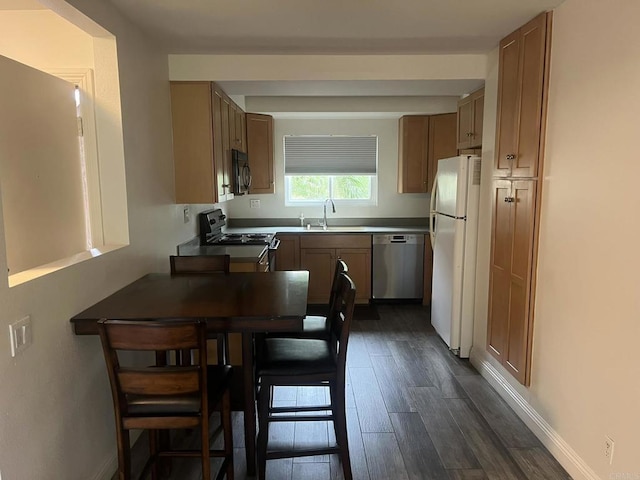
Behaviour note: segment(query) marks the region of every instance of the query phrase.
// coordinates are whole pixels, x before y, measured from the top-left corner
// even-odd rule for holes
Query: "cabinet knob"
[[[471,132],[469,132],[465,135],[468,137],[472,137],[473,135],[473,133]]]
[[[504,200],[504,202],[509,203],[513,203],[514,201],[514,197],[505,197]]]
[[[515,154],[508,154],[507,156],[506,154],[506,158],[507,160],[511,160],[515,159]]]

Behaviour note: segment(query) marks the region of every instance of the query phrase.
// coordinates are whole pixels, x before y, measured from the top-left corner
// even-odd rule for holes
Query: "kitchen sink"
[[[322,226],[316,225],[311,225],[311,227],[305,229],[308,231],[313,231],[342,232],[350,232],[365,231],[367,227],[361,226],[328,226],[325,230]]]

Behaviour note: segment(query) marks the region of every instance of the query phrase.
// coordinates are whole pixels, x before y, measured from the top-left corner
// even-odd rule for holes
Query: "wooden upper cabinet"
[[[538,173],[542,119],[542,111],[545,82],[545,63],[547,44],[547,14],[543,13],[500,41],[498,93],[497,150],[494,172],[494,176],[507,177],[536,177]]]
[[[170,86],[175,176],[175,202],[180,203],[215,203],[220,201],[219,193],[221,188],[214,158],[214,153],[218,147],[214,138],[214,124],[211,86],[210,82],[171,82]]]
[[[483,118],[484,110],[484,88],[483,88],[472,93],[458,102],[457,127],[457,148],[461,150],[477,148],[482,145]]]
[[[404,116],[400,118],[399,127],[398,191],[400,193],[425,193],[430,191],[437,168],[437,160],[457,155],[456,136],[456,113],[436,115],[418,115]]]
[[[455,156],[457,155],[456,140],[456,132],[457,116],[455,112],[449,114],[433,115],[429,117],[428,165],[427,172],[427,192],[431,191],[437,170],[438,160]]]
[[[428,182],[428,149],[429,127],[429,117],[426,115],[401,116],[399,125],[398,193],[423,193],[427,192]]]
[[[273,117],[261,114],[247,113],[246,118],[247,153],[252,177],[250,189],[250,194],[271,194],[275,192],[273,157]]]

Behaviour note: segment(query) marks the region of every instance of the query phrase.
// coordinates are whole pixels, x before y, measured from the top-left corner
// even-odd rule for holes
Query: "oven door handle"
[[[268,247],[269,250],[277,250],[280,244],[280,239],[276,238],[274,238],[270,245]]]

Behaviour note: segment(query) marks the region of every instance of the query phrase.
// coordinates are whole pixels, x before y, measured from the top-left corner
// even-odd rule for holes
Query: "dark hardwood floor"
[[[408,480],[427,479],[458,480],[571,479],[568,475],[524,424],[469,363],[451,354],[429,323],[429,309],[418,305],[377,305],[377,320],[358,319],[354,323],[348,350],[348,379],[347,394],[349,444],[354,480]],[[268,480],[338,480],[343,478],[337,455],[273,460],[267,463]],[[275,424],[270,430],[270,442],[304,445],[313,442],[335,442],[332,423],[300,423],[298,424]],[[328,394],[322,388],[282,388],[276,392],[275,402],[294,402],[301,405]],[[236,412],[234,421],[235,477],[240,480],[247,478],[244,459],[242,413]],[[176,462],[170,480],[200,480],[198,460]],[[136,447],[138,459],[146,452],[142,441]]]

